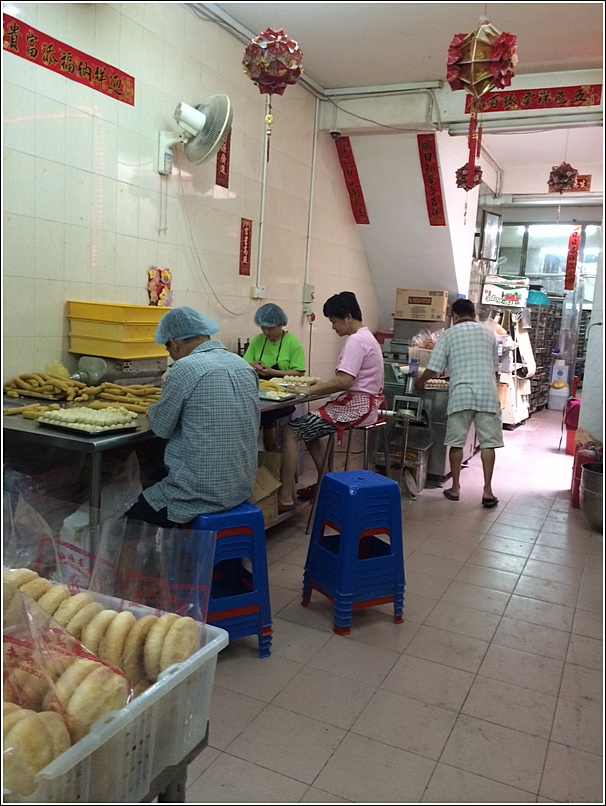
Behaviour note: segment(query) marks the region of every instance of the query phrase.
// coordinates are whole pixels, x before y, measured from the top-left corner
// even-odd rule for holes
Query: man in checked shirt
[[[165,345],[174,363],[170,367],[159,402],[150,406],[148,412],[151,427],[156,435],[167,440],[164,457],[167,474],[161,481],[145,489],[126,517],[166,527],[187,523],[200,514],[219,512],[238,506],[250,497],[257,470],[257,437],[260,418],[257,374],[244,359],[228,351],[220,341],[211,338],[220,328],[213,320],[190,307],[182,306],[169,311],[160,319],[154,341]]]
[[[425,370],[415,383],[415,388],[420,392],[428,380],[438,377],[448,367],[450,376],[445,445],[450,446],[449,455],[452,483],[451,488],[444,490],[444,494],[450,501],[458,501],[460,496],[460,476],[464,447],[470,427],[474,422],[479,441],[484,481],[482,505],[487,508],[494,508],[499,503],[492,490],[492,479],[495,462],[495,448],[503,446],[501,412],[497,391],[498,349],[495,335],[476,321],[475,307],[469,299],[458,299],[451,306],[453,325],[438,338]]]

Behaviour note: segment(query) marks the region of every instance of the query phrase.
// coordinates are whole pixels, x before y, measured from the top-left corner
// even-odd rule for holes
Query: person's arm
[[[330,380],[310,384],[310,392],[313,394],[331,394],[337,392],[341,392],[349,390],[355,379],[353,376],[341,371],[337,371],[334,378]]]
[[[177,365],[173,365],[171,372],[167,375],[163,389],[158,403],[150,405],[147,412],[151,428],[156,435],[162,438],[167,439],[171,437],[180,419],[184,403],[183,390],[183,384],[179,381]]]

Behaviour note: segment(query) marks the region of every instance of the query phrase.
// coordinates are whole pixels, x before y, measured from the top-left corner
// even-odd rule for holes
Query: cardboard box
[[[274,523],[278,518],[278,490],[281,486],[280,475],[282,458],[281,454],[261,451],[258,455],[258,469],[249,502],[255,505],[261,509],[266,527]]]
[[[505,283],[501,284],[485,283],[483,287],[482,298],[482,304],[499,306],[511,308],[522,308],[526,306],[528,294],[528,289],[520,286],[515,287]]]
[[[448,294],[447,290],[423,289],[407,289],[397,288],[396,293],[396,300],[394,317],[400,319],[427,321],[445,321],[448,304]]]

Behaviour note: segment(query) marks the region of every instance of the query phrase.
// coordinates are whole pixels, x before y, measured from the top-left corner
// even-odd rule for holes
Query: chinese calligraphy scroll
[[[240,248],[239,270],[239,274],[242,275],[250,276],[251,272],[251,252],[252,230],[252,220],[241,218],[241,225]]]
[[[26,23],[3,13],[3,48],[5,53],[12,53],[74,81],[88,86],[121,102],[134,106],[134,97],[135,81],[133,77],[102,61],[81,52],[33,28]]]
[[[231,145],[231,129],[227,136],[224,140],[217,154],[216,167],[216,174],[215,183],[224,188],[229,188],[229,182],[230,151]]]
[[[340,136],[335,142],[336,147],[339,159],[349,196],[352,210],[356,224],[369,224],[369,218],[366,210],[364,197],[349,137],[345,136]]]
[[[564,290],[573,290],[575,285],[576,273],[578,256],[581,234],[581,227],[575,227],[569,237],[567,257],[566,261]]]
[[[418,134],[417,138],[420,161],[424,185],[429,222],[431,226],[446,226],[439,167],[434,134]]]
[[[465,112],[470,113],[473,109],[477,112],[504,112],[547,109],[599,106],[601,102],[602,90],[602,85],[584,85],[564,87],[518,90],[512,90],[486,93],[483,97],[477,100],[470,95],[466,96]]]

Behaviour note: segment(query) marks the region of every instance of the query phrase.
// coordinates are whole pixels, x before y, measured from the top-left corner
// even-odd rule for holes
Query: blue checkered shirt
[[[257,438],[259,426],[259,399],[257,374],[243,358],[229,352],[219,340],[209,340],[196,348],[190,355],[176,361],[169,370],[159,402],[149,407],[148,414],[154,434],[168,440],[164,458],[168,476],[143,492],[145,497],[156,512],[167,506],[168,518],[178,523],[188,522],[198,515],[226,510],[239,505],[250,497],[257,470]]]
[[[450,375],[449,396],[447,414],[469,409],[483,412],[500,413],[500,406],[497,393],[496,374],[498,370],[498,349],[496,337],[489,329],[473,321],[465,321],[452,326],[438,338],[426,368],[441,375],[447,367]]]

